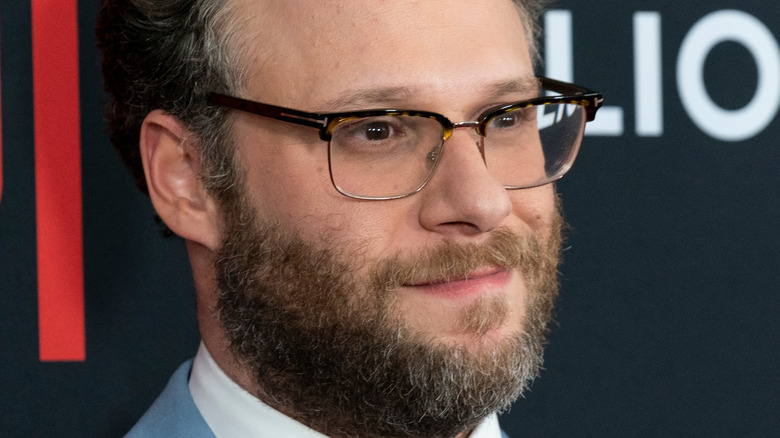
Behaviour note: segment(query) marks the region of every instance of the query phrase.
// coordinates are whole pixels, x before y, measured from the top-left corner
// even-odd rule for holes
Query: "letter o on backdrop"
[[[693,26],[683,41],[677,60],[677,82],[681,100],[685,109],[696,125],[706,133],[714,138],[725,141],[741,141],[757,135],[773,120],[780,107],[780,47],[769,29],[758,19],[744,12],[735,10],[721,10],[706,15]],[[733,41],[745,46],[755,60],[758,72],[757,88],[751,101],[742,108],[733,110],[724,109],[716,104],[709,96],[704,83],[704,66],[706,58],[715,45],[725,41]]]

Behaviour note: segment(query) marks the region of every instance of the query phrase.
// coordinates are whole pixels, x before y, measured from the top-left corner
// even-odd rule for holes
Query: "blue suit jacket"
[[[188,381],[192,366],[192,360],[186,362],[177,369],[161,394],[139,421],[126,436],[130,438],[160,437],[181,438],[191,437],[196,438],[216,438],[199,412],[190,393]]]
[[[192,366],[192,359],[181,365],[172,376],[162,393],[134,427],[127,433],[126,438],[133,438],[162,437],[169,438],[216,438],[199,412],[190,393],[188,381]],[[509,437],[502,431],[503,438]]]

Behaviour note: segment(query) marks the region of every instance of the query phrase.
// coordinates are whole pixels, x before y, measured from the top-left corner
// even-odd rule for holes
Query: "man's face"
[[[360,201],[338,194],[329,180],[327,144],[318,138],[316,130],[235,112],[236,162],[244,173],[240,194],[245,205],[226,205],[225,235],[217,264],[222,296],[220,304],[228,335],[244,361],[275,362],[278,373],[308,357],[318,357],[309,368],[331,371],[378,357],[403,356],[398,366],[414,367],[415,356],[441,367],[480,368],[501,375],[523,366],[520,350],[530,342],[540,345],[554,295],[560,220],[552,185],[508,192],[490,173],[480,155],[473,130],[458,129],[446,143],[436,172],[421,193],[392,201]],[[332,112],[379,108],[415,109],[441,113],[454,121],[472,120],[486,108],[535,96],[536,90],[524,87],[534,76],[521,19],[510,0],[336,1],[307,2],[295,0],[260,2],[246,0],[239,11],[251,71],[240,97],[313,112]],[[291,348],[274,359],[256,349],[266,341],[251,337],[278,336]],[[523,375],[494,380],[521,387],[529,376]],[[282,380],[267,363],[256,366],[258,373]],[[336,365],[323,363],[326,352],[344,355]],[[301,404],[294,396],[277,404]],[[531,330],[536,338],[531,342],[523,337]],[[251,336],[241,331],[260,326]],[[265,396],[279,397],[266,387]],[[473,419],[459,419],[464,424],[473,424]]]
[[[485,108],[524,98],[537,90],[494,90],[495,85],[534,77],[521,20],[510,1],[330,1],[313,3],[288,0],[248,6],[248,13],[256,18],[244,25],[257,35],[252,42],[258,53],[246,53],[254,62],[242,97],[303,110],[330,112],[374,108],[418,109],[442,113],[454,121],[471,120]],[[357,201],[337,193],[329,179],[326,143],[318,139],[316,130],[236,112],[235,131],[238,147],[237,162],[246,169],[247,192],[262,220],[280,222],[313,243],[328,246],[345,254],[358,254],[367,262],[413,253],[448,242],[463,244],[484,244],[492,230],[506,228],[522,234],[543,233],[550,226],[555,210],[553,186],[509,192],[490,176],[477,149],[473,132],[458,129],[445,145],[441,163],[429,184],[417,195],[393,201]],[[489,335],[498,339],[521,327],[527,293],[522,272],[497,272],[487,265],[474,272],[468,280],[436,285],[436,279],[420,285],[406,285],[397,291],[399,310],[409,324],[438,338],[466,344],[476,340],[461,333],[455,321],[460,310],[479,297],[492,296],[505,300],[509,307],[506,323]],[[366,276],[369,265],[359,274]]]

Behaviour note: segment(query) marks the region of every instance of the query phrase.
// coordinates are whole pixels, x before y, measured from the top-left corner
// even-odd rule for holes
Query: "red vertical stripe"
[[[0,76],[0,201],[2,201],[3,183],[3,179],[2,152],[2,92],[1,94],[2,86],[2,81]]]
[[[45,361],[85,361],[84,287],[83,270],[79,85],[77,0],[32,0],[32,29],[36,203],[38,266],[40,360]]]

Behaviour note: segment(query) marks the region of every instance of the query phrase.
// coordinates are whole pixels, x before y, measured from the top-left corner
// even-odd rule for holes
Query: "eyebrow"
[[[487,86],[484,94],[489,97],[495,98],[504,96],[510,94],[519,94],[530,95],[531,98],[536,97],[541,85],[539,79],[534,77],[526,77],[522,78],[512,79],[506,81],[502,81],[491,84]]]
[[[406,87],[384,87],[379,88],[351,90],[332,100],[327,101],[323,107],[330,109],[357,108],[366,108],[370,106],[379,104],[386,105],[408,101],[413,94],[413,89]]]
[[[380,106],[397,105],[408,106],[403,103],[408,102],[419,92],[417,87],[385,87],[351,90],[331,100],[325,102],[323,109],[341,111],[345,109],[365,109]],[[538,78],[532,77],[524,77],[491,83],[482,87],[482,94],[486,100],[497,99],[510,94],[522,94],[532,98],[538,97],[538,92],[540,85]]]

